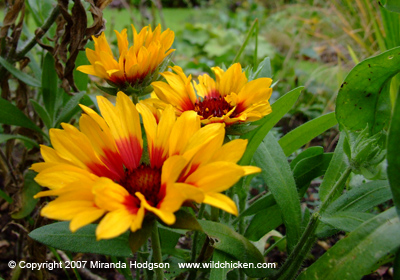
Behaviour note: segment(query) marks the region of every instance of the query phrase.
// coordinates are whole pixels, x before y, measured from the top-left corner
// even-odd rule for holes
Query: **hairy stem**
[[[162,256],[160,240],[158,230],[157,222],[154,222],[154,227],[152,231],[151,239],[153,252],[153,262],[158,264],[162,263]],[[163,280],[164,278],[164,273],[162,268],[158,267],[153,270],[155,270],[156,278],[158,280]]]

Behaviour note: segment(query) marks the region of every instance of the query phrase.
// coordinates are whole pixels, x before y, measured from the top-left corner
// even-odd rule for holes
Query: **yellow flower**
[[[132,24],[133,34],[133,46],[128,48],[127,30],[125,28],[121,33],[115,31],[118,40],[119,56],[118,60],[114,58],[113,54],[105,36],[104,32],[97,38],[93,36],[95,46],[95,50],[87,48],[86,53],[88,59],[91,65],[78,66],[77,70],[87,74],[93,75],[105,79],[111,84],[116,86],[120,89],[125,89],[129,87],[145,86],[149,85],[152,80],[154,72],[156,72],[166,57],[174,51],[171,47],[174,40],[174,32],[168,29],[161,33],[161,25],[158,25],[153,32],[150,26],[145,27],[138,33]]]
[[[195,111],[201,118],[202,124],[217,123],[224,123],[228,125],[238,123],[251,122],[259,119],[272,112],[271,107],[268,101],[272,93],[270,86],[273,81],[269,78],[260,78],[249,82],[239,63],[235,63],[226,72],[217,66],[212,68],[217,80],[213,79],[208,75],[199,76],[198,83],[192,81],[191,76],[187,77],[178,65],[171,68],[176,73],[168,72],[161,73],[168,83],[159,81],[151,83],[157,96],[161,101],[154,99],[152,100],[156,107],[165,108],[166,104],[173,105],[178,116],[187,111]]]
[[[32,169],[39,172],[35,179],[41,186],[51,189],[38,193],[36,197],[59,196],[42,209],[41,214],[51,219],[70,220],[70,228],[73,232],[80,228],[101,218],[96,230],[97,239],[113,238],[128,230],[135,231],[141,228],[145,215],[153,214],[169,225],[175,222],[175,213],[185,201],[203,202],[237,215],[236,205],[230,198],[221,193],[229,188],[243,176],[261,171],[258,167],[236,165],[246,149],[247,141],[238,139],[223,145],[225,124],[214,124],[201,128],[200,120],[195,112],[185,112],[178,119],[172,106],[168,106],[162,113],[158,121],[145,105],[139,104],[135,106],[127,95],[119,91],[115,106],[102,96],[97,98],[102,117],[91,109],[81,105],[84,112],[79,121],[80,130],[69,124],[62,124],[63,129],[50,129],[50,137],[53,148],[42,146],[41,152],[45,162],[33,164]],[[142,117],[147,139],[149,163],[142,160],[143,144],[139,113]]]

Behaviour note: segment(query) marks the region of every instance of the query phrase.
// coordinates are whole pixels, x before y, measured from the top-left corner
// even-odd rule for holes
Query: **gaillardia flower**
[[[236,163],[242,156],[248,143],[244,140],[234,140],[223,145],[224,135],[224,124],[217,124],[201,127],[200,118],[195,112],[185,112],[178,119],[171,105],[166,107],[158,121],[150,110],[143,104],[134,105],[128,96],[119,91],[115,106],[102,96],[97,98],[102,117],[88,107],[81,105],[84,112],[79,121],[80,130],[71,125],[62,123],[63,129],[50,129],[50,137],[53,148],[42,146],[41,152],[45,162],[33,164],[32,169],[39,172],[35,179],[41,186],[51,189],[37,193],[36,197],[57,196],[57,198],[46,205],[41,212],[43,216],[54,219],[71,221],[70,228],[73,232],[83,226],[101,219],[96,230],[97,239],[113,238],[128,230],[135,231],[141,228],[145,215],[154,215],[170,226],[176,219],[174,214],[186,201],[202,202],[219,208],[237,216],[236,204],[229,198],[221,193],[229,188],[243,176],[261,171],[258,167],[237,165]],[[148,156],[142,158],[143,144],[139,113],[142,117],[147,140]]]
[[[238,123],[251,122],[259,119],[272,112],[271,107],[268,101],[272,93],[270,86],[273,81],[269,78],[260,78],[249,82],[239,63],[235,63],[226,72],[218,67],[213,67],[212,69],[216,77],[216,81],[206,74],[198,77],[198,83],[192,81],[191,76],[187,77],[179,66],[171,67],[175,73],[169,72],[165,72],[161,74],[168,82],[157,81],[152,83],[155,92],[157,96],[162,102],[153,99],[155,106],[165,108],[166,104],[172,104],[176,110],[177,115],[181,115],[184,111],[194,111],[200,116],[202,124],[217,123],[224,123],[228,125]]]
[[[106,80],[112,85],[121,90],[126,90],[130,88],[147,87],[158,75],[158,71],[164,71],[163,69],[159,69],[166,57],[174,51],[171,47],[174,40],[174,32],[168,29],[161,33],[161,25],[158,25],[153,32],[150,26],[145,27],[138,33],[132,24],[133,34],[133,46],[129,47],[126,28],[120,33],[115,31],[118,40],[119,58],[115,59],[105,36],[104,32],[97,38],[93,36],[95,46],[95,50],[87,48],[86,53],[88,59],[91,65],[78,66],[77,70],[87,74],[97,76]]]

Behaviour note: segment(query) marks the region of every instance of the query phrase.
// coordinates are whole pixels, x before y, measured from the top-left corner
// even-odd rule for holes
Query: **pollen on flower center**
[[[195,103],[195,109],[194,109],[197,113],[197,114],[201,116],[205,119],[207,119],[211,117],[222,117],[222,116],[227,114],[233,107],[222,97],[214,98],[216,97],[209,98],[205,97],[202,101],[199,101]]]
[[[161,182],[161,169],[157,168],[153,168],[147,165],[142,164],[137,168],[127,173],[125,178],[120,184],[134,197],[136,192],[140,192],[146,198],[147,202],[153,206],[157,205],[159,201],[160,196]]]

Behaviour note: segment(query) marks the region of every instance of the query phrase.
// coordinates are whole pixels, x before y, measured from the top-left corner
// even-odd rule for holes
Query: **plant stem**
[[[313,214],[310,220],[299,241],[296,245],[294,249],[278,272],[273,279],[285,280],[288,279],[294,279],[297,273],[308,253],[311,249],[316,239],[315,235],[315,231],[319,223],[320,212],[322,214],[333,200],[339,188],[345,183],[351,172],[351,167],[347,167],[338,180],[331,189],[325,201],[321,205],[319,210]]]
[[[350,166],[348,167],[347,167],[333,187],[331,189],[325,200],[326,201],[323,201],[319,209],[319,212],[322,214],[326,209],[332,201],[334,199],[335,195],[340,187],[346,182],[352,170]]]
[[[197,231],[195,231],[193,235],[192,247],[191,258],[191,262],[195,262],[196,258],[197,250],[198,238],[199,232]],[[205,204],[201,204],[198,214],[197,219],[200,220],[202,219],[205,207]]]
[[[19,51],[17,53],[15,57],[16,61],[22,58],[36,45],[38,40],[42,38],[47,31],[48,31],[55,21],[58,16],[60,12],[59,10],[59,6],[57,4],[52,11],[49,16],[41,27],[37,29],[35,33],[36,35],[30,39],[28,43]]]
[[[153,262],[156,263],[161,264],[162,262],[162,256],[161,247],[158,230],[157,222],[155,222],[151,237],[153,253]],[[158,280],[163,280],[164,278],[164,273],[162,268],[158,267],[153,270],[155,270],[156,278]]]
[[[299,241],[296,245],[294,249],[278,272],[273,279],[291,279],[296,276],[297,272],[306,256],[309,250],[313,244],[315,239],[313,235],[315,230],[318,225],[319,221],[319,213],[315,212],[311,218]]]
[[[245,40],[238,52],[233,61],[232,60],[232,64],[237,63],[241,55],[248,43],[250,39],[256,25],[257,22],[258,24],[258,19],[255,19],[250,28],[249,32],[248,32]]]

